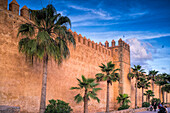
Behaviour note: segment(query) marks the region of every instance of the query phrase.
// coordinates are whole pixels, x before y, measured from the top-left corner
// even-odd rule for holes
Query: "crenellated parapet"
[[[74,37],[76,41],[76,43],[79,43],[85,45],[90,48],[92,48],[92,49],[100,52],[109,56],[113,56],[111,54],[111,50],[108,48],[109,46],[108,41],[107,42],[108,45],[107,45],[108,47],[106,47],[106,45],[103,45],[100,41],[99,44],[94,42],[94,41],[91,40],[86,38],[84,35],[84,38],[81,34],[77,34],[77,32],[72,32],[70,28],[68,31],[71,32]]]
[[[130,47],[129,44],[128,44],[125,42],[120,38],[118,41],[118,45],[121,46],[129,51],[130,51]]]
[[[19,9],[20,5],[18,4],[16,0],[12,0],[12,1],[9,5],[9,12],[10,10],[13,14],[22,16],[23,17],[27,19],[30,19],[30,15],[29,10],[27,6],[23,6],[20,10],[20,15],[19,13]],[[8,4],[8,0],[0,0],[0,9],[7,10]]]
[[[87,39],[84,35],[84,37],[80,34],[75,33],[77,32],[72,32],[70,28],[69,30],[73,35],[75,38],[76,42],[81,43],[91,48],[103,53],[108,55],[111,56],[112,56],[112,53],[110,48],[117,47],[116,45],[115,47],[115,42],[116,41],[112,40],[111,45],[111,47],[109,47],[109,42],[107,41],[106,40],[105,44],[102,44],[100,41],[99,44],[94,42],[94,41],[89,40],[91,39]],[[29,21],[31,19],[29,11],[29,8],[28,7],[24,5],[20,10],[20,15],[19,13],[19,9],[20,5],[18,4],[16,0],[12,0],[12,1],[9,5],[9,11],[16,15],[16,16],[20,16],[24,18]],[[7,10],[8,2],[8,0],[0,0],[0,9]],[[128,44],[123,41],[121,40],[123,39],[119,39],[119,43],[118,46],[122,46],[126,49],[130,51],[130,48]],[[10,14],[9,16],[11,16]]]

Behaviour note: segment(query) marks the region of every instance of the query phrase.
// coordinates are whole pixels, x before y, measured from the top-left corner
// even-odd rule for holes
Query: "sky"
[[[64,16],[68,16],[71,20],[72,24],[71,29],[79,34],[97,42],[101,42],[104,44],[106,40],[110,42],[114,39],[116,41],[121,38],[130,45],[131,57],[131,66],[136,65],[141,65],[147,72],[150,70],[156,70],[160,73],[170,73],[170,0],[17,0],[21,9],[25,5],[31,9],[40,9],[48,4],[53,4],[56,9],[58,13],[60,13]],[[8,0],[9,4],[12,0]]]

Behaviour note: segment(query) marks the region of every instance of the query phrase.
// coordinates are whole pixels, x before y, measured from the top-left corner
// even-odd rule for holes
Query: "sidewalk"
[[[155,111],[145,111],[143,112],[137,112],[140,113],[157,113],[159,111],[153,112]],[[170,106],[168,109],[168,112],[170,112]]]

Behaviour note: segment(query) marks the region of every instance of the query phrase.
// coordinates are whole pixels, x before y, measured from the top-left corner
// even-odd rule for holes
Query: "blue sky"
[[[23,5],[27,5],[28,8],[35,9],[40,9],[46,6],[49,2],[53,4],[59,13],[70,18],[72,22],[72,30],[85,36],[96,42],[100,42],[104,43],[107,39],[110,43],[112,39],[117,40],[121,38],[131,45],[131,62],[132,66],[137,64],[142,65],[142,67],[146,69],[146,71],[154,69],[160,71],[160,73],[167,72],[165,73],[170,73],[170,43],[169,45],[170,39],[170,0],[35,0],[16,0],[20,5],[20,9]],[[11,1],[12,0],[8,0],[10,4]]]

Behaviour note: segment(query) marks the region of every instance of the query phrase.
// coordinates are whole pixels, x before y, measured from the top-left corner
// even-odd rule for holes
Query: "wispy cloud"
[[[72,7],[71,8],[79,10],[93,12],[91,13],[96,14],[102,16],[107,16],[108,15],[107,12],[100,9],[98,10],[87,8],[74,5],[68,5],[68,7]]]
[[[119,38],[123,38],[124,40],[134,38],[141,39],[139,40],[146,39],[150,39],[157,38],[165,36],[170,36],[170,33],[155,33],[147,31],[114,31],[98,32],[92,32],[88,31],[90,32],[85,31],[87,32],[82,31],[81,33],[84,35],[86,35],[86,37],[93,39],[97,41],[97,40],[102,41],[102,40],[105,41],[107,39],[109,41],[113,40],[111,39],[118,40]]]
[[[116,20],[120,18],[120,15],[112,16],[111,15],[111,14],[99,8],[99,9],[86,8],[81,6],[80,8],[80,6],[72,5],[68,5],[69,8],[73,8],[74,9],[84,11],[88,13],[81,15],[71,16],[71,17],[74,23],[75,22],[82,21],[95,19],[108,20],[114,20],[112,19]]]
[[[148,11],[144,11],[146,12],[140,12],[132,13],[128,14],[128,16],[134,18],[142,16],[148,14]]]

